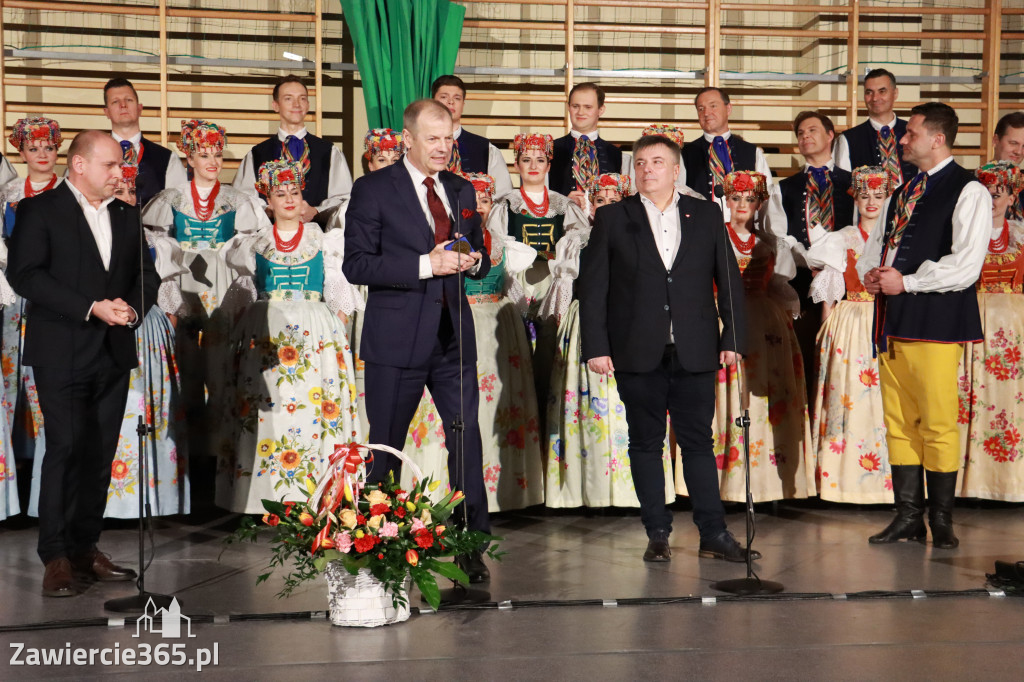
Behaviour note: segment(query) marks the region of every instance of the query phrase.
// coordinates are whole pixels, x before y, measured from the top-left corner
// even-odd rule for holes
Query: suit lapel
[[[115,200],[108,205],[106,209],[109,213],[111,229],[111,254],[108,271],[113,273],[118,265],[119,256],[123,248],[126,237],[125,230],[131,228],[127,225],[125,208],[120,201]]]
[[[66,210],[74,219],[79,235],[80,242],[83,246],[84,250],[90,254],[102,268],[102,259],[94,237],[81,207],[78,203],[75,195],[66,181],[50,192],[65,202]]]
[[[634,233],[634,237],[637,243],[638,252],[644,252],[662,267],[664,266],[657,247],[649,220],[639,194],[624,200],[627,215],[629,219],[629,231]]]
[[[428,245],[428,248],[433,248],[434,236],[426,217],[422,210],[417,190],[413,185],[413,180],[404,164],[404,160],[400,160],[389,168],[393,168],[392,179],[396,192],[396,205],[403,206],[412,218],[412,223]]]
[[[679,196],[677,206],[679,214],[679,222],[680,244],[670,270],[675,268],[682,260],[685,254],[689,250],[692,240],[689,234],[689,228],[690,216],[686,211],[686,197]]]

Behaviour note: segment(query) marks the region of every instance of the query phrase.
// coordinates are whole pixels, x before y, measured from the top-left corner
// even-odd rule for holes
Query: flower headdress
[[[485,173],[470,173],[464,176],[470,181],[473,186],[475,191],[479,192],[483,192],[489,195],[493,198],[496,190],[494,178],[490,175]]]
[[[1024,186],[1024,175],[1018,167],[1010,162],[1003,161],[986,164],[975,171],[978,180],[987,187],[1005,187],[1013,195],[1019,194]]]
[[[21,118],[14,125],[8,139],[15,149],[20,152],[24,144],[30,141],[49,141],[57,148],[61,146],[62,139],[60,127],[57,121],[43,117]]]
[[[185,154],[190,154],[201,148],[215,148],[222,151],[226,143],[226,129],[212,122],[204,120],[193,119],[188,121],[181,121],[181,137],[177,144],[178,148]]]
[[[543,151],[549,161],[553,158],[553,139],[551,135],[545,134],[517,134],[514,139],[511,146],[514,151],[517,158],[523,153],[528,150],[538,150]]]
[[[131,163],[125,163],[121,165],[121,171],[122,179],[129,187],[133,187],[136,185],[136,181],[139,169],[137,164]]]
[[[862,191],[874,191],[882,188],[887,197],[895,190],[891,183],[891,177],[882,166],[872,166],[864,165],[853,170],[851,186],[848,192],[851,196],[856,196]]]
[[[660,124],[647,126],[642,132],[643,137],[655,135],[663,136],[675,142],[681,149],[684,144],[684,133],[682,129],[676,126]]]
[[[724,192],[727,196],[734,193],[739,192],[753,191],[755,197],[763,201],[768,198],[767,184],[765,175],[761,173],[752,171],[735,171],[726,175],[723,182]]]
[[[621,199],[630,196],[631,192],[631,179],[627,174],[609,173],[605,173],[600,175],[597,181],[590,190],[590,198],[592,202],[600,191],[610,189],[615,190],[619,195]]]
[[[291,162],[282,160],[264,162],[259,169],[258,178],[255,186],[258,192],[267,196],[273,188],[286,184],[295,184],[303,189],[305,184],[301,165],[297,162]]]
[[[376,153],[385,152],[396,152],[400,155],[404,153],[406,149],[401,132],[388,128],[378,128],[369,130],[364,139],[364,156],[367,160]]]

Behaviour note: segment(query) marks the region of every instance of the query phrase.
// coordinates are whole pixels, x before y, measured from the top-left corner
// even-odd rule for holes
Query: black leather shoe
[[[670,534],[663,532],[655,532],[651,534],[648,545],[643,556],[643,561],[648,562],[671,562],[671,551],[668,540]]]
[[[716,536],[707,539],[701,538],[698,557],[721,559],[732,562],[745,562],[747,558],[747,550],[740,545],[729,531],[725,530]],[[753,549],[750,553],[752,560],[757,560],[761,558],[761,553]]]
[[[958,472],[942,472],[926,471],[927,480],[929,525],[932,533],[932,544],[934,548],[945,549],[953,549],[959,546],[959,541],[954,532],[952,518]]]
[[[68,559],[63,557],[51,561],[45,564],[45,571],[42,583],[42,595],[48,597],[67,597],[79,595],[74,583],[71,564]]]
[[[924,476],[923,467],[919,465],[893,465],[891,469],[893,486],[897,515],[884,530],[868,538],[870,544],[887,544],[905,540],[917,542],[925,542],[926,530],[923,518],[925,501],[924,494]]]
[[[467,575],[471,584],[488,582],[490,578],[489,570],[483,560],[483,551],[476,551],[466,555],[462,555],[456,558],[456,562],[459,566]]]
[[[70,562],[75,572],[87,579],[103,582],[114,582],[135,580],[138,576],[134,570],[116,565],[110,560],[109,556],[95,549],[75,557]]]

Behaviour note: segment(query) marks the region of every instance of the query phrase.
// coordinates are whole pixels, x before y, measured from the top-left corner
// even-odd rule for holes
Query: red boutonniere
[[[464,208],[461,213],[463,219],[469,219],[473,217],[476,213],[474,209]]]

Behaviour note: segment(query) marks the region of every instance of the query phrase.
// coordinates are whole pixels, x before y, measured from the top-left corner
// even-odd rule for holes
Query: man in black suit
[[[16,214],[20,229],[11,240],[7,277],[15,291],[26,299],[31,307],[25,334],[24,364],[33,366],[47,435],[40,485],[38,554],[45,565],[43,594],[54,598],[78,594],[74,574],[97,581],[133,580],[136,572],[117,566],[97,549],[113,461],[127,398],[130,371],[138,364],[134,332],[143,311],[143,294],[148,305],[155,301],[159,282],[148,250],[141,241],[138,209],[112,197],[121,175],[122,149],[108,134],[96,130],[78,133],[68,151],[68,180],[49,193],[20,201]]]
[[[589,243],[583,252],[579,282],[582,353],[592,371],[604,374],[614,372],[627,417],[631,471],[649,541],[644,561],[669,561],[672,515],[664,503],[663,445],[668,411],[682,458],[684,476],[693,508],[693,518],[700,531],[700,556],[744,562],[747,553],[726,529],[711,430],[715,406],[716,369],[721,365],[732,365],[745,348],[746,322],[742,281],[718,205],[678,194],[674,184],[680,170],[680,148],[666,136],[644,136],[633,146],[635,177],[639,194],[598,209]]]
[[[405,110],[403,136],[408,152],[401,162],[366,175],[355,183],[346,215],[344,274],[352,284],[369,286],[360,348],[365,365],[365,407],[370,426],[369,441],[401,449],[424,388],[428,387],[443,421],[448,454],[449,480],[465,494],[469,529],[489,532],[490,526],[482,470],[482,446],[478,420],[478,392],[473,317],[458,273],[481,279],[489,270],[473,186],[446,169],[453,145],[453,122],[449,110],[436,100],[426,99],[411,103]],[[486,581],[490,575],[479,551],[458,560],[472,582]],[[393,456],[379,453],[368,479],[377,483],[402,466]],[[469,241],[470,253],[445,249],[462,234]],[[463,460],[459,462],[457,418],[464,425]]]

